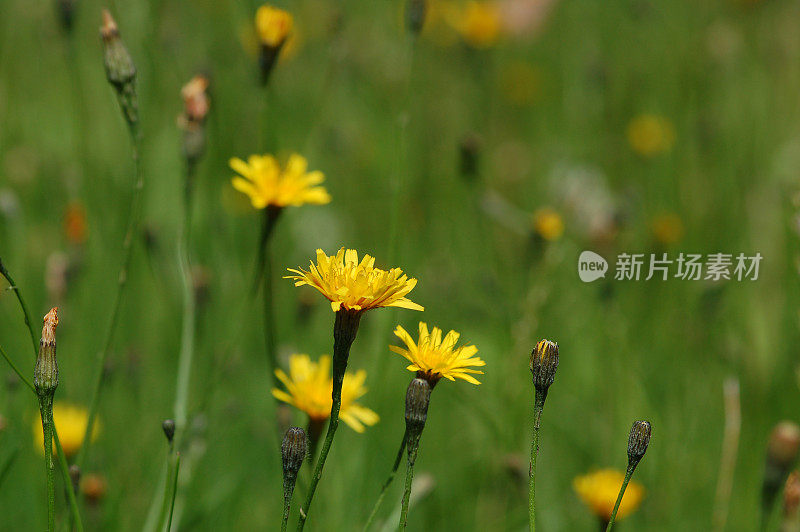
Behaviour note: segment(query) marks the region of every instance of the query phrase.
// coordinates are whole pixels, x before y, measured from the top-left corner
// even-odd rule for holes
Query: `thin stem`
[[[723,389],[724,395],[725,416],[722,449],[720,460],[720,466],[713,513],[713,530],[720,532],[724,530],[727,519],[733,480],[736,463],[741,425],[739,382],[735,377],[729,377],[724,383]]]
[[[157,530],[162,531],[165,527],[165,521],[167,518],[169,508],[174,497],[174,494],[170,492],[170,486],[169,482],[165,481],[162,502],[161,511],[159,515]],[[167,472],[166,479],[172,478],[174,472],[174,467],[175,461],[173,460],[174,440],[170,443],[166,461]]]
[[[13,279],[0,258],[0,273],[9,283],[9,289],[14,292],[23,312],[24,321],[28,329],[31,339],[33,348],[34,356],[38,354],[39,345],[29,312],[21,293]]]
[[[303,530],[317,486],[319,481],[338,426],[341,403],[341,390],[349,356],[350,348],[356,336],[361,316],[360,312],[341,309],[336,314],[334,329],[334,340],[332,374],[333,381],[332,392],[332,405],[329,424],[324,443],[317,461],[305,503],[301,509],[297,528],[298,532]]]
[[[0,353],[12,369],[24,384],[34,393],[36,393],[35,389],[33,385],[30,381],[16,366],[9,357],[5,350],[0,345]]]
[[[402,460],[403,455],[406,445],[408,433],[407,428],[403,436],[395,461],[389,475],[381,488],[378,499],[375,503],[367,521],[362,531],[366,532],[374,520],[385,496],[387,490],[396,475],[399,465]]]
[[[181,455],[177,452],[176,457],[175,473],[173,483],[172,499],[170,507],[169,517],[167,523],[167,532],[170,532],[172,524],[174,510],[175,500],[177,492],[177,488],[178,480],[180,469],[180,461]]]
[[[414,466],[417,454],[417,448],[416,445],[413,449],[409,448],[404,494],[403,494],[401,514],[400,517],[399,530],[405,530],[407,526],[407,518],[414,471]]]
[[[47,482],[48,516],[48,532],[54,532],[55,528],[55,494],[54,467],[52,454],[53,438],[53,397],[51,393],[50,395],[43,395],[39,397],[40,410],[43,432],[44,457],[46,470]]]
[[[280,207],[268,206],[264,213],[264,220],[259,245],[259,264],[257,276],[261,274],[263,281],[263,301],[264,307],[263,322],[268,369],[273,387],[281,386],[275,375],[275,371],[278,366],[277,357],[273,283],[272,266],[272,255],[270,249],[271,236],[281,211]]]
[[[136,127],[131,126],[132,148],[132,157],[135,168],[135,177],[127,228],[123,243],[123,256],[117,283],[117,288],[112,305],[109,324],[107,328],[102,350],[98,353],[96,373],[83,442],[75,462],[82,469],[91,441],[91,436],[99,404],[99,399],[105,373],[104,368],[108,354],[110,350],[124,292],[127,285],[129,267],[131,259],[134,238],[138,231],[143,189],[143,171],[139,153],[141,143],[141,139]]]
[[[535,489],[536,467],[540,437],[540,423],[546,394],[536,390],[535,394],[534,409],[534,421],[533,434],[531,446],[531,452],[529,476],[529,526],[531,532],[535,532],[536,523],[535,500]]]
[[[281,532],[286,532],[287,529],[290,512],[291,501],[296,481],[296,477],[288,476],[284,478],[284,508],[281,528]]]
[[[626,472],[623,483],[620,490],[606,530],[606,532],[610,532],[612,530],[618,510],[629,482],[636,467],[636,463],[629,463]]]

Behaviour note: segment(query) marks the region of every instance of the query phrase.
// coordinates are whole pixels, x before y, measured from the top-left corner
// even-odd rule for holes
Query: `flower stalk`
[[[406,424],[406,437],[407,463],[405,485],[402,503],[399,527],[400,531],[406,529],[409,504],[414,472],[414,467],[418,452],[420,439],[426,422],[430,398],[433,387],[426,379],[416,378],[411,381],[407,390],[405,414]]]
[[[333,361],[332,368],[333,386],[332,391],[332,405],[329,423],[325,439],[316,464],[307,496],[301,512],[297,528],[298,532],[303,530],[317,486],[319,482],[336,431],[338,427],[342,385],[347,366],[351,346],[356,337],[362,312],[358,310],[350,310],[342,307],[335,314],[334,333]]]
[[[46,471],[48,507],[48,531],[53,532],[55,529],[55,502],[54,467],[52,455],[53,441],[53,399],[58,383],[58,366],[56,356],[56,344],[55,331],[58,324],[57,308],[52,308],[44,318],[44,322],[37,360],[35,365],[33,382],[38,399],[43,431],[44,456]]]
[[[405,431],[392,468],[387,478],[382,486],[378,497],[364,526],[363,532],[367,531],[376,517],[379,508],[384,498],[388,488],[394,480],[405,450],[408,436],[408,430]]]
[[[609,532],[612,530],[616,517],[618,511],[627,487],[637,466],[645,454],[651,438],[651,424],[647,421],[634,421],[629,434],[628,449],[628,464],[626,470],[625,476],[607,526],[605,532]]]

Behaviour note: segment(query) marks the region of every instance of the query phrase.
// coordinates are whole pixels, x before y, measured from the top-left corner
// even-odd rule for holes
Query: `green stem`
[[[531,452],[529,476],[529,526],[531,532],[535,531],[536,522],[535,501],[535,489],[536,465],[539,447],[540,435],[540,423],[546,394],[538,390],[535,392],[534,413],[534,421],[533,434],[531,446]]]
[[[24,321],[28,329],[31,338],[34,354],[38,354],[39,345],[34,328],[33,327],[29,312],[21,293],[13,279],[0,258],[0,273],[9,283],[9,289],[13,291],[22,309],[23,313]]]
[[[287,529],[290,512],[291,501],[296,481],[296,477],[288,476],[284,478],[284,508],[281,528],[281,532],[286,532]]]
[[[264,306],[263,323],[269,375],[272,381],[273,387],[282,387],[275,375],[275,371],[278,367],[277,356],[275,324],[272,255],[270,249],[271,236],[281,211],[280,207],[270,206],[265,209],[263,226],[259,244],[259,262],[256,276],[261,275],[263,279],[263,302]]]
[[[396,474],[403,456],[407,440],[408,433],[407,429],[404,433],[395,461],[389,475],[381,488],[378,499],[375,503],[367,521],[363,528],[363,532],[367,531],[374,520],[388,488],[391,484]]]
[[[402,506],[398,530],[405,530],[407,526],[407,519],[409,508],[409,504],[414,471],[414,466],[418,449],[418,440],[417,445],[409,446],[405,484],[404,492],[402,502]]]
[[[78,506],[75,492],[71,487],[71,479],[69,471],[69,466],[60,441],[55,424],[53,424],[53,438],[56,446],[57,456],[65,485],[70,487],[66,491],[72,517],[76,532],[83,532],[83,528]]]
[[[334,328],[334,340],[332,374],[333,381],[332,392],[332,405],[329,424],[324,443],[317,461],[305,503],[301,509],[297,528],[298,532],[303,530],[317,486],[319,481],[338,426],[341,403],[341,390],[349,356],[350,348],[356,336],[361,316],[360,312],[347,310],[343,308],[336,313]]]
[[[161,509],[158,519],[158,524],[156,530],[160,531],[164,530],[169,508],[174,495],[170,491],[170,485],[168,481],[165,481]],[[175,461],[173,460],[174,442],[174,438],[172,443],[170,442],[167,458],[166,466],[167,472],[166,479],[173,478]]]
[[[43,430],[44,457],[46,470],[47,480],[48,518],[48,532],[54,532],[55,528],[55,494],[54,467],[52,454],[53,438],[53,398],[52,394],[39,395],[40,412]]]
[[[124,291],[127,285],[128,272],[132,254],[133,241],[138,231],[142,199],[143,183],[143,171],[139,153],[141,144],[141,139],[136,127],[131,126],[132,148],[132,158],[136,169],[127,228],[123,243],[123,256],[117,283],[117,287],[112,305],[109,324],[107,328],[102,350],[98,353],[96,373],[83,442],[75,462],[82,469],[89,448],[91,444],[91,436],[99,404],[99,399],[105,374],[104,367],[112,343]]]
[[[612,530],[618,510],[622,500],[628,484],[631,478],[636,467],[636,464],[629,463],[626,472],[623,483],[620,490],[608,524],[606,528],[606,532],[610,532]]]
[[[176,453],[176,459],[175,472],[173,482],[172,499],[170,507],[169,517],[167,523],[167,532],[170,532],[172,524],[174,510],[175,500],[177,492],[177,487],[180,470],[180,453]]]

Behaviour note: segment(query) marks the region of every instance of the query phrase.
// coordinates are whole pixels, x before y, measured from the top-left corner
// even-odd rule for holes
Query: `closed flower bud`
[[[297,427],[291,427],[286,433],[283,439],[281,447],[284,479],[291,478],[296,478],[298,471],[299,471],[306,456],[308,448],[308,443],[305,431],[301,428]]]
[[[426,0],[408,0],[406,10],[406,22],[408,30],[414,35],[418,35],[421,31],[424,25],[426,12],[427,8],[426,4]]]
[[[58,385],[58,368],[56,356],[56,342],[55,333],[58,323],[57,308],[52,308],[44,318],[44,322],[38,355],[34,370],[34,385],[37,393],[40,397],[45,395],[52,397]]]
[[[559,349],[558,344],[548,340],[544,339],[537,343],[531,354],[530,361],[530,367],[533,377],[534,386],[539,393],[545,394],[554,381],[555,376],[559,361]]]
[[[175,431],[175,421],[171,419],[167,419],[162,422],[162,428],[167,439],[170,444],[173,442]]]
[[[281,50],[292,30],[293,20],[292,15],[281,9],[265,4],[259,8],[256,14],[255,22],[257,35],[261,45],[259,61],[262,76],[261,78],[262,84],[266,84]]]
[[[775,500],[785,482],[791,468],[796,460],[800,446],[800,426],[790,421],[782,421],[776,425],[770,436],[767,447],[762,488],[762,505],[764,513],[771,511]]]
[[[70,33],[73,27],[76,0],[56,0],[56,6],[58,18],[63,30],[68,33]]]
[[[425,425],[426,421],[431,392],[431,387],[427,380],[416,378],[410,382],[407,391],[405,405],[405,412],[406,426],[410,433],[417,432],[421,432]]]
[[[462,138],[459,147],[459,170],[462,178],[469,181],[474,180],[478,175],[479,163],[482,141],[480,137],[475,133],[469,133]]]
[[[634,421],[630,431],[628,443],[628,455],[629,463],[636,464],[642,459],[645,454],[651,438],[651,424],[647,421]]]
[[[71,464],[68,470],[74,492],[78,493],[77,492],[79,488],[81,476],[81,471],[80,467],[76,464]]]
[[[800,507],[800,473],[793,471],[787,478],[784,490],[784,498],[783,509],[784,517],[789,519],[796,520],[798,516],[798,510]]]
[[[124,116],[130,127],[138,123],[138,108],[135,88],[136,68],[128,51],[122,42],[117,25],[115,21],[108,10],[103,10],[102,15],[103,23],[100,30],[104,51],[104,63],[107,79],[116,90]]]

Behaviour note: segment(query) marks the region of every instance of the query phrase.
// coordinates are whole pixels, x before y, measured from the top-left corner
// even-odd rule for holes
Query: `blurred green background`
[[[561,345],[561,364],[545,408],[537,487],[542,530],[593,530],[596,521],[572,490],[572,479],[594,467],[624,468],[626,437],[632,419],[651,420],[652,444],[635,476],[648,492],[639,510],[619,524],[627,530],[709,530],[723,435],[723,381],[734,376],[741,384],[742,426],[728,521],[729,530],[754,530],[758,524],[765,441],[774,423],[798,417],[797,221],[800,204],[800,5],[797,1],[509,0],[492,5],[500,27],[476,37],[452,21],[460,2],[432,2],[427,28],[416,41],[404,31],[402,1],[275,2],[293,14],[296,33],[265,90],[259,86],[253,27],[256,2],[155,0],[113,3],[77,0],[72,32],[62,30],[55,2],[2,1],[0,21],[0,256],[20,286],[37,322],[51,306],[60,305],[58,399],[87,405],[116,284],[133,174],[129,140],[113,92],[105,80],[98,31],[101,7],[110,7],[137,66],[145,179],[145,212],[98,414],[102,427],[83,472],[103,475],[108,491],[97,504],[83,504],[84,520],[89,530],[139,530],[156,488],[167,451],[159,423],[171,416],[181,323],[181,295],[176,246],[182,213],[181,86],[199,71],[212,78],[207,152],[198,167],[190,250],[208,280],[207,300],[200,308],[190,399],[189,483],[182,488],[181,530],[276,530],[282,509],[281,470],[259,304],[249,295],[261,214],[230,186],[229,157],[298,151],[326,175],[331,204],[286,209],[274,239],[279,354],[331,352],[333,313],[320,294],[276,278],[288,267],[306,266],[318,247],[331,254],[344,245],[377,256],[377,266],[399,266],[420,281],[410,297],[426,311],[380,310],[367,313],[351,354],[350,367],[367,369],[369,393],[360,401],[382,417],[362,435],[340,427],[308,523],[309,530],[359,530],[367,517],[402,437],[406,362],[388,350],[396,323],[412,331],[420,319],[461,333],[487,363],[481,386],[443,381],[434,394],[416,468],[436,484],[409,514],[412,530],[521,530],[527,526],[527,467],[534,399],[527,359],[536,340],[546,336]],[[2,365],[0,461],[18,451],[0,490],[0,529],[28,531],[46,526],[44,471],[32,439],[37,404]],[[577,256],[588,248],[612,261],[619,252],[763,254],[758,281],[599,281],[586,285],[577,278]],[[14,294],[0,291],[0,344],[22,368],[33,370],[29,341]],[[401,477],[390,490],[378,519],[387,519],[403,493]],[[460,164],[465,138],[478,159],[475,175],[464,175]],[[68,234],[65,220],[85,212],[85,238]],[[543,230],[543,215],[561,219],[565,232]],[[398,212],[397,252],[390,239],[393,208]],[[57,477],[59,519],[69,517]],[[305,491],[297,488],[292,523]]]

